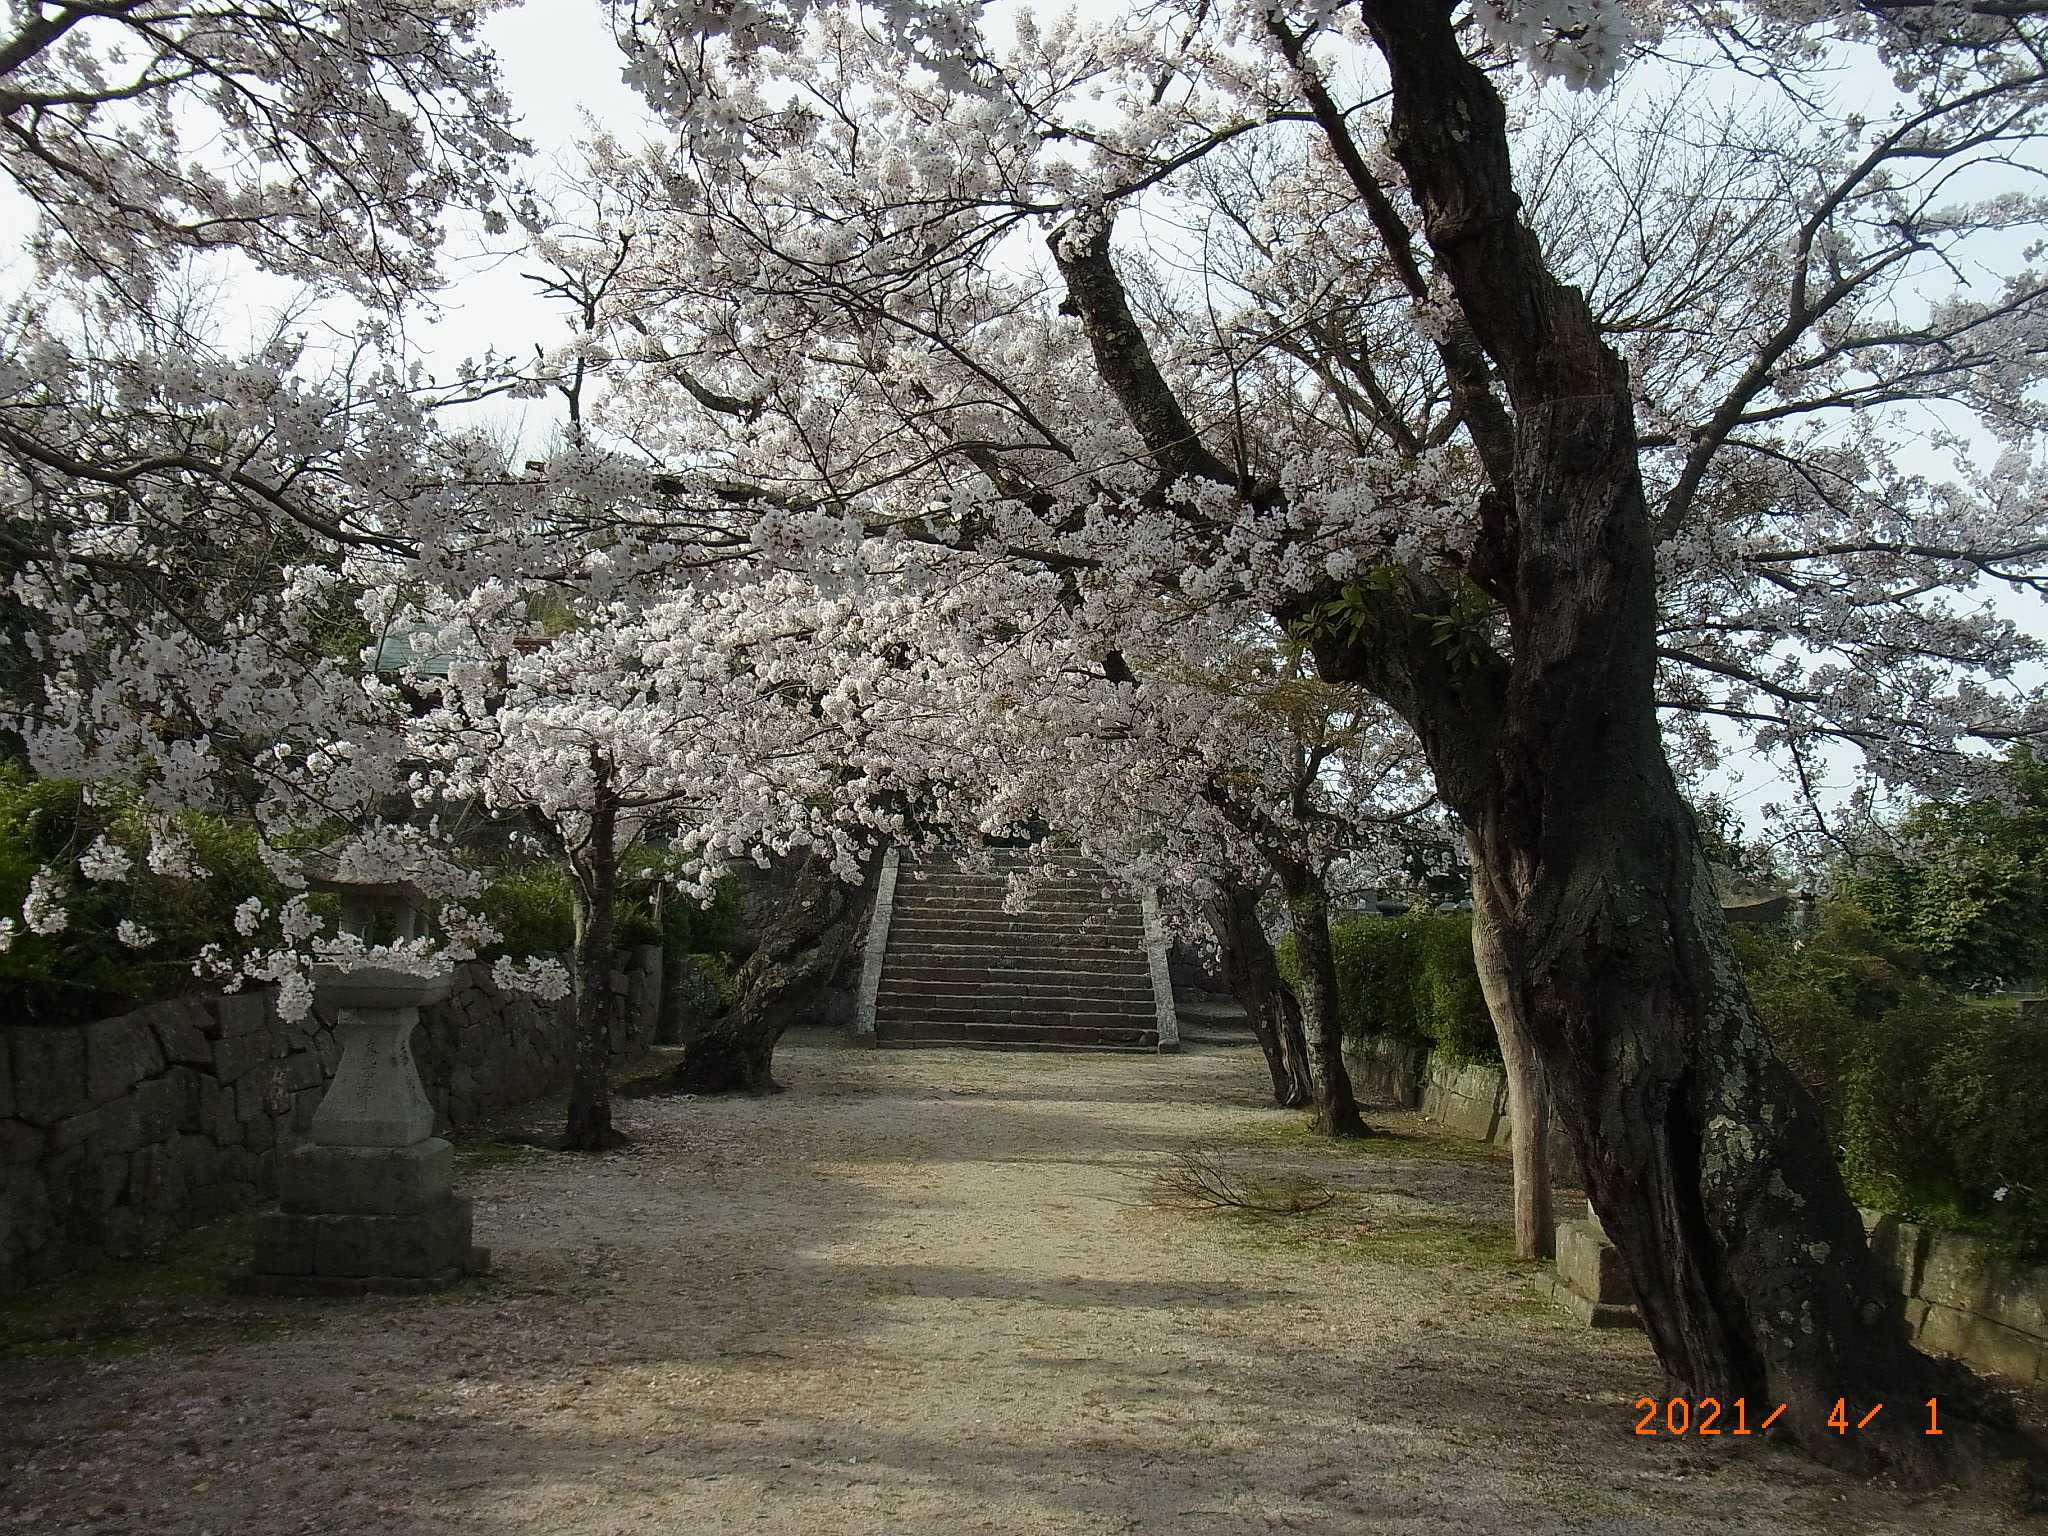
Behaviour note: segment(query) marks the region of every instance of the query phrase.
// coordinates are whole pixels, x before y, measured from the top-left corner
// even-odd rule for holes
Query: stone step
[[[956,1043],[1085,1046],[1157,1049],[1157,1030],[1133,1025],[1120,1027],[1049,1024],[1032,1025],[968,1020],[905,1021],[902,1025],[878,1017],[876,1038],[883,1043],[904,1040]]]
[[[897,900],[894,920],[934,918],[1003,922],[1023,922],[1069,926],[1085,924],[1115,923],[1143,932],[1143,914],[1136,909],[1115,909],[1098,903],[1078,904],[1074,907],[1049,909],[1031,903],[1015,910],[1006,909],[1000,902],[961,901],[946,897],[933,899]]]
[[[1142,906],[1130,888],[1097,872],[1030,880],[1031,854],[999,854],[990,870],[964,870],[944,859],[905,864],[899,876],[875,1014],[877,1043],[1150,1053],[1159,1045]],[[1027,877],[1018,910],[1008,910],[1012,872]]]
[[[897,915],[937,913],[994,917],[1024,917],[1063,922],[1110,918],[1142,925],[1142,909],[1113,905],[1091,899],[1062,902],[1027,901],[1014,911],[1007,908],[1002,896],[944,892],[913,892],[906,895],[900,889],[896,899]]]
[[[1631,1306],[1634,1301],[1633,1290],[1624,1271],[1619,1252],[1592,1221],[1580,1217],[1558,1223],[1555,1235],[1556,1274],[1559,1280],[1589,1302],[1610,1305]]]
[[[1085,902],[1138,908],[1141,902],[1126,887],[1087,881],[1024,881],[1023,892],[1026,900],[1053,902]],[[929,874],[920,880],[913,872],[899,875],[898,893],[940,892],[954,896],[1002,900],[1012,890],[1008,876],[970,876]]]
[[[941,983],[944,990],[977,991],[991,984],[1007,983],[1025,988],[1034,996],[1050,991],[1070,991],[1100,997],[1106,988],[1122,989],[1143,987],[1149,978],[1142,966],[1087,970],[1072,967],[954,964],[938,967],[897,965],[892,962],[885,971],[881,983],[891,987],[898,982]]]
[[[969,923],[976,928],[1039,928],[1067,933],[1079,930],[1125,934],[1135,943],[1145,939],[1145,921],[1134,911],[1040,911],[1005,911],[999,907],[951,907],[939,901],[896,906],[890,928],[946,926]]]
[[[1037,967],[1000,965],[898,965],[893,961],[883,969],[883,986],[896,981],[941,981],[957,987],[978,987],[990,981],[1034,981],[1089,991],[1101,983],[1136,986],[1150,978],[1144,967],[1101,967],[1088,972],[1070,965],[1041,965]]]
[[[1006,878],[1011,875],[1030,876],[1033,870],[1048,868],[1053,872],[1045,876],[1047,883],[1084,884],[1109,884],[1124,888],[1121,881],[1105,872],[1090,869],[1071,860],[1053,860],[1044,865],[1032,860],[1003,859],[994,861],[989,869],[969,868],[951,861],[904,861],[901,867],[907,872],[924,874],[928,879],[948,878],[988,880]]]
[[[1138,976],[1040,981],[931,981],[925,977],[884,977],[876,997],[883,1000],[892,997],[901,1004],[936,1004],[940,1001],[971,1001],[997,1008],[1038,1008],[1073,1001],[1087,1009],[1100,1004],[1116,1009],[1130,1003],[1153,1007],[1153,992]]]
[[[943,998],[985,1000],[1020,998],[1041,1001],[1070,997],[1084,1000],[1154,1002],[1151,985],[1135,981],[1115,982],[972,981],[948,980],[929,981],[884,974],[879,990],[879,998],[912,1001]]]
[[[877,1006],[877,1021],[924,1023],[954,1021],[977,1025],[1003,1025],[1090,1028],[1156,1027],[1156,1016],[1150,1007],[1056,1008],[1026,1004],[1011,1008],[986,1005],[909,1004],[893,1003]]]
[[[1033,913],[1014,916],[993,911],[971,912],[953,908],[898,908],[891,921],[891,933],[908,932],[932,936],[962,930],[981,937],[995,937],[1013,933],[1044,936],[1084,935],[1093,938],[1109,938],[1135,947],[1146,942],[1142,925],[1093,913],[1068,916],[1049,916]]]
[[[984,948],[1013,948],[1018,945],[1039,948],[1064,948],[1069,944],[1086,944],[1123,950],[1144,950],[1144,934],[1121,934],[1115,930],[1045,926],[973,924],[927,920],[921,924],[890,924],[891,949],[904,944],[978,944]]]
[[[899,1037],[886,1038],[877,1036],[876,1045],[886,1049],[949,1048],[954,1049],[1028,1051],[1056,1053],[1150,1055],[1157,1054],[1157,1044],[1118,1045],[1030,1040],[926,1038]]]
[[[1150,1004],[1133,1000],[1107,1004],[1091,999],[1009,999],[982,1001],[956,999],[909,1001],[884,997],[877,1002],[876,1018],[903,1020],[952,1019],[980,1022],[1085,1024],[1098,1021],[1118,1027],[1133,1024],[1156,1027],[1156,1012]]]
[[[1142,952],[1127,944],[1078,937],[1050,936],[1029,942],[971,938],[940,938],[917,933],[900,939],[892,933],[887,953],[892,957],[899,955],[942,957],[954,954],[1011,955],[1033,958],[1067,956],[1095,959],[1143,958]]]

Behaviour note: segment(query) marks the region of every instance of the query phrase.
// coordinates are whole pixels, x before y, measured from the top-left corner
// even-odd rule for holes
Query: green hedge
[[[23,1021],[61,1023],[106,1017],[153,1000],[189,994],[205,985],[193,975],[192,960],[207,943],[235,944],[234,912],[251,895],[274,909],[285,893],[261,859],[255,828],[245,821],[187,812],[174,817],[205,873],[192,881],[155,875],[148,868],[149,831],[143,807],[133,799],[111,791],[90,805],[77,782],[37,778],[18,762],[0,760],[0,916],[15,916],[18,931],[0,959],[0,1014]],[[724,883],[709,909],[671,896],[656,924],[650,878],[663,856],[656,850],[639,850],[623,870],[616,932],[621,947],[660,941],[671,955],[707,955],[705,985],[715,991],[726,984],[739,911],[737,884]],[[523,956],[567,953],[573,929],[566,873],[559,864],[532,862],[492,870],[481,905],[505,939],[491,951]],[[37,935],[20,924],[19,911],[35,872],[47,865],[63,874],[68,925],[56,935]],[[79,876],[77,858],[100,835],[130,855],[128,878],[100,884]],[[115,926],[126,918],[150,930],[156,942],[137,952],[118,943]],[[313,906],[332,919],[332,897],[315,896]]]
[[[1412,912],[1398,917],[1360,916],[1333,922],[1331,932],[1344,1034],[1354,1041],[1375,1035],[1424,1043],[1459,1065],[1499,1061],[1498,1043],[1479,985],[1472,957],[1469,916],[1462,913]],[[1278,949],[1283,975],[1298,988],[1301,980],[1292,935]]]
[[[723,954],[735,944],[739,904],[737,883],[722,881],[708,909],[671,892],[662,905],[660,922],[656,922],[652,878],[661,868],[663,856],[657,849],[636,850],[621,870],[615,912],[615,944],[621,949],[643,944],[661,943],[669,954]],[[567,868],[559,862],[537,861],[501,867],[490,874],[481,901],[482,911],[504,937],[491,952],[517,956],[567,954],[573,943],[573,921]]]
[[[2014,1005],[1966,1001],[1944,991],[1914,969],[1910,953],[1887,947],[1860,908],[1839,901],[1825,905],[1819,930],[1805,940],[1770,930],[1738,930],[1735,943],[1759,1011],[1781,1055],[1816,1095],[1835,1134],[1845,1178],[1859,1202],[1930,1222],[1987,1232],[2026,1258],[2048,1255],[2048,1025],[2021,1019]]]
[[[2012,1006],[1965,1001],[1940,988],[1920,970],[1916,953],[1889,941],[1859,906],[1838,900],[1822,904],[1817,929],[1805,937],[1769,928],[1736,928],[1732,938],[1754,1000],[1780,1054],[1818,1099],[1834,1133],[1846,1181],[1859,1202],[1938,1224],[1982,1231],[2027,1259],[2048,1255],[2048,1025],[2022,1020]],[[1357,917],[1331,925],[1346,1038],[1382,1036],[1425,1044],[1459,1065],[1498,1061],[1498,1048],[1471,957],[1469,917],[1425,911],[1395,918]],[[1299,987],[1299,966],[1291,937],[1279,947],[1283,975]]]

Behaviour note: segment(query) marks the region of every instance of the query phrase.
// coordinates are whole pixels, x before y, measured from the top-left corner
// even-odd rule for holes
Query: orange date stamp
[[[1699,1437],[1760,1435],[1772,1429],[1788,1407],[1780,1402],[1764,1413],[1760,1405],[1754,1425],[1747,1397],[1736,1397],[1725,1403],[1712,1395],[1699,1398],[1674,1397],[1663,1399],[1646,1396],[1635,1399],[1633,1407],[1639,1414],[1633,1433],[1638,1436]],[[1860,1413],[1843,1398],[1838,1398],[1826,1420],[1827,1427],[1840,1435],[1867,1430],[1883,1413],[1885,1404],[1876,1402]],[[1940,1435],[1938,1398],[1929,1398],[1921,1406],[1926,1413],[1925,1435]]]

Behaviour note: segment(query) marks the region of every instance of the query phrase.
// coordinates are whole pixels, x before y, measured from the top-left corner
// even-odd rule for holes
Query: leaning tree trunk
[[[1504,605],[1512,659],[1472,660],[1438,645],[1417,625],[1396,659],[1353,657],[1416,725],[1446,798],[1466,824],[1490,939],[1559,1116],[1583,1164],[1589,1195],[1621,1254],[1659,1358],[1686,1394],[1785,1410],[1778,1428],[1832,1458],[1937,1478],[1986,1450],[1988,1398],[1965,1370],[1914,1351],[1895,1295],[1873,1261],[1814,1102],[1774,1053],[1736,970],[1697,834],[1663,752],[1656,711],[1657,572],[1626,365],[1605,343],[1581,294],[1553,277],[1514,192],[1504,108],[1489,78],[1464,55],[1450,5],[1364,0],[1361,14],[1390,71],[1392,147],[1421,211],[1427,240],[1477,338],[1499,369],[1513,412],[1510,477],[1488,508],[1467,571]],[[1853,1423],[1879,1401],[1888,1408],[1865,1428],[1838,1435],[1826,1421],[1844,1397]],[[1939,1396],[1948,1432],[1930,1437],[1920,1404]]]
[[[739,998],[729,1012],[686,1043],[684,1059],[671,1078],[678,1090],[695,1093],[745,1092],[759,1095],[781,1090],[771,1075],[774,1048],[787,1028],[809,1012],[850,951],[864,908],[864,887],[840,879],[820,854],[805,854],[786,902],[735,979]]]
[[[1517,1257],[1529,1260],[1547,1258],[1555,1253],[1555,1225],[1550,1157],[1550,1107],[1540,1059],[1526,1022],[1518,1012],[1520,1000],[1501,940],[1502,915],[1497,909],[1498,893],[1490,881],[1475,877],[1472,940],[1477,974],[1499,1042],[1508,1085],[1512,1142],[1514,1231]]]
[[[1372,1135],[1356,1101],[1342,1051],[1342,1020],[1333,950],[1329,931],[1327,893],[1320,875],[1305,864],[1286,859],[1280,863],[1279,872],[1303,983],[1299,994],[1307,1043],[1315,1129],[1327,1136],[1360,1138]]]
[[[602,776],[588,846],[572,858],[571,892],[574,934],[571,962],[573,1013],[573,1068],[564,1145],[572,1151],[602,1151],[626,1140],[613,1126],[609,1088],[610,1045],[615,1004],[611,983],[614,960],[614,925],[617,865],[615,800],[603,790]]]
[[[1227,879],[1204,904],[1205,917],[1219,942],[1227,987],[1246,1012],[1270,1070],[1275,1103],[1288,1108],[1306,1107],[1315,1101],[1300,1004],[1280,974],[1276,956],[1258,918],[1259,891],[1239,881]]]

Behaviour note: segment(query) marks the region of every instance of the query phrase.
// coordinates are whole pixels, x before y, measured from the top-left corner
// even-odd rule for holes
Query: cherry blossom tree
[[[1173,5],[1097,26],[1020,17],[1002,45],[942,9],[778,10],[763,28],[730,32],[691,5],[620,12],[635,70],[655,101],[688,109],[683,153],[602,151],[600,173],[643,198],[644,255],[616,288],[639,372],[614,395],[611,424],[659,458],[686,455],[794,508],[858,508],[867,522],[1056,572],[1089,625],[1114,614],[1138,648],[1194,607],[1281,617],[1311,646],[1324,680],[1366,688],[1413,728],[1472,855],[1477,958],[1512,1074],[1554,1096],[1668,1369],[1694,1393],[1778,1399],[1815,1425],[1838,1394],[1981,1397],[1911,1349],[1873,1269],[1811,1104],[1775,1058],[1743,991],[1675,774],[1710,762],[1730,721],[1804,783],[1829,744],[1847,744],[1888,781],[1939,794],[1983,775],[1990,746],[2037,732],[2039,702],[2009,681],[2036,643],[1981,603],[1986,578],[2039,589],[2042,281],[2016,260],[2045,211],[2020,172],[2040,138],[2042,17],[1999,3],[1651,7],[1366,2],[1345,10]],[[1724,120],[1708,155],[1659,118],[1563,123],[1533,80],[1604,87],[1637,48],[1666,81],[1732,62],[1784,110]],[[1830,1454],[1938,1476],[1963,1443],[1896,1433],[1818,1444]],[[1890,67],[1896,86],[1873,116],[1828,97],[1843,49]]]
[[[240,785],[279,822],[374,801],[407,772],[401,713],[309,616],[338,602],[370,625],[392,600],[551,579],[597,610],[660,580],[777,605],[777,572],[816,584],[784,647],[792,695],[863,723],[815,754],[809,795],[747,797],[746,757],[702,834],[724,852],[822,834],[849,860],[856,827],[962,814],[939,762],[960,747],[948,635],[1061,630],[1104,682],[1072,693],[1071,735],[1089,738],[1141,685],[1111,673],[1187,625],[1289,625],[1326,682],[1369,692],[1412,730],[1472,855],[1476,954],[1518,1093],[1553,1097],[1668,1370],[1693,1394],[1788,1402],[1790,1423],[1818,1426],[1841,1393],[1981,1409],[1981,1392],[1913,1351],[1872,1267],[1810,1100],[1773,1055],[1736,974],[1677,774],[1710,760],[1724,721],[1800,779],[1837,743],[1892,783],[1938,793],[1990,771],[1980,747],[2037,734],[2038,702],[2009,683],[2035,643],[1981,605],[1980,582],[2039,586],[2043,287],[2022,256],[2045,212],[2023,172],[2039,142],[2044,18],[2034,4],[1379,0],[1295,9],[1180,0],[1101,24],[1019,16],[999,43],[954,3],[721,8],[660,0],[610,11],[635,80],[682,128],[678,148],[599,147],[597,173],[636,214],[590,243],[587,319],[555,375],[611,382],[600,425],[523,475],[436,422],[431,391],[374,329],[331,384],[284,341],[247,360],[87,349],[55,311],[24,309],[0,379],[10,549],[43,678],[18,727],[41,768],[144,779],[169,804]],[[462,10],[315,11],[303,45],[272,12],[185,36],[187,8],[51,6],[29,12],[0,52],[11,173],[44,210],[38,256],[81,295],[133,303],[172,252],[217,239],[365,296],[415,282],[447,200],[476,199],[509,145]],[[1784,106],[1774,119],[1726,118],[1707,155],[1658,117],[1559,116],[1539,81],[1603,88],[1632,59],[1664,81],[1731,64]],[[1816,1446],[1914,1476],[1944,1476],[1991,1441],[1975,1432],[1922,1437],[1901,1421]],[[155,155],[189,111],[213,111],[236,166]],[[1874,112],[1829,97],[1843,49],[1878,62],[1896,83]],[[173,573],[219,556],[222,569],[276,571],[220,596]],[[433,172],[384,165],[408,122]],[[456,390],[548,387],[478,368]],[[142,27],[122,59],[88,39]],[[864,641],[811,646],[859,614]]]
[[[346,289],[386,309],[434,286],[445,211],[464,206],[501,231],[521,141],[478,28],[491,6],[483,1],[355,0],[348,4],[270,0],[105,0],[101,3],[40,0],[12,7],[0,39],[0,174],[36,213],[30,247],[43,276],[69,286],[83,280],[85,300],[106,312],[146,310],[168,263],[192,251],[233,251],[280,275]]]
[[[416,801],[454,813],[470,807],[525,822],[569,869],[574,938],[570,967],[576,1049],[565,1139],[574,1150],[601,1150],[620,1139],[611,1122],[607,1073],[611,1040],[614,910],[622,855],[656,837],[680,847],[691,892],[703,898],[729,853],[814,837],[833,856],[860,848],[822,817],[779,818],[780,808],[814,806],[835,787],[830,766],[847,752],[841,716],[811,709],[811,695],[786,688],[789,646],[818,647],[831,623],[786,582],[739,596],[683,590],[636,610],[619,601],[579,615],[577,627],[544,640],[521,626],[530,604],[503,583],[481,587],[442,609],[408,615],[408,625],[440,646],[461,635],[444,675],[416,675],[412,685],[430,701],[404,727]]]

